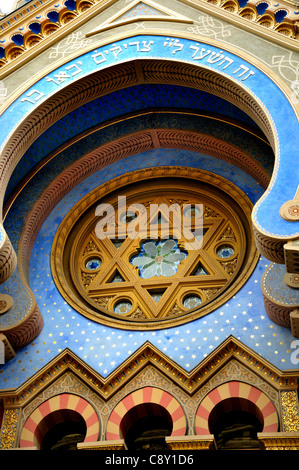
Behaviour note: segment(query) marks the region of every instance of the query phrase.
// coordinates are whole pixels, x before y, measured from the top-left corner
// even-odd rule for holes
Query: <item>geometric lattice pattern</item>
[[[217,404],[223,401],[223,406],[226,407],[223,412],[227,412],[231,411],[230,402],[229,398],[238,398],[242,409],[245,411],[251,412],[254,408],[258,410],[260,418],[263,422],[263,432],[278,432],[278,416],[274,406],[270,399],[260,390],[252,386],[242,382],[232,381],[223,384],[211,391],[204,399],[197,410],[195,422],[196,435],[203,435],[210,434],[209,425],[209,418],[212,411]]]
[[[138,414],[136,421],[140,417],[144,416],[144,408],[149,404],[154,404],[159,405],[166,409],[171,417],[173,425],[171,436],[183,436],[186,432],[186,420],[183,409],[177,400],[169,393],[158,388],[152,387],[144,387],[146,388],[139,389],[128,395],[117,405],[111,414],[108,422],[106,438],[108,440],[115,440],[123,438],[122,431],[124,418],[128,411],[135,407]]]

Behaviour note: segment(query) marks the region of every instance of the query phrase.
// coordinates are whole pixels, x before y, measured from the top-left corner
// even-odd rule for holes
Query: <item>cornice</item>
[[[290,371],[282,372],[248,348],[234,337],[230,336],[197,366],[190,373],[185,370],[149,342],[145,342],[141,347],[109,375],[105,378],[96,372],[70,350],[66,349],[57,356],[19,388],[0,391],[0,397],[5,403],[6,408],[23,407],[38,394],[65,373],[70,370],[105,400],[109,399],[142,370],[148,365],[152,365],[175,383],[190,396],[191,396],[231,359],[236,359],[278,390],[297,390],[298,384],[299,371]]]
[[[136,68],[137,61],[124,65],[116,66],[104,74],[98,73],[93,77],[88,76],[82,79],[76,87],[70,86],[67,91],[63,90],[52,97],[26,120],[17,133],[17,137],[7,141],[6,148],[7,153],[2,158],[3,177],[6,178],[10,169],[30,145],[32,141],[61,116],[67,112],[77,107],[79,103],[83,104],[101,95],[102,89],[106,94],[108,90],[112,91],[126,85],[139,83],[140,66]],[[254,99],[250,96],[243,96],[239,87],[223,78],[215,80],[212,72],[203,72],[188,65],[179,66],[161,61],[153,61],[149,62],[143,61],[144,70],[142,79],[146,82],[155,81],[156,77],[168,81],[169,74],[175,66],[175,81],[183,79],[190,87],[194,82],[197,86],[199,77],[203,73],[200,83],[204,90],[209,90],[212,85],[214,94],[219,85],[219,93],[227,95],[230,100],[235,101],[250,115],[259,122],[271,140],[273,134],[270,124],[264,114],[264,110],[256,107]],[[64,172],[61,178],[65,178],[54,191],[55,198],[51,197],[43,207],[43,211],[56,198],[69,186],[70,180]],[[90,166],[83,165],[79,171],[82,178],[87,173],[87,168],[93,168],[101,162],[98,158],[91,157]],[[28,331],[37,331],[32,328],[28,328],[22,325],[22,334],[18,336],[18,347],[25,346],[21,337],[28,339]],[[137,149],[144,148],[144,141],[139,140],[136,147],[134,141],[125,146],[125,153],[132,148],[135,153]],[[25,225],[28,227],[32,224],[36,225],[42,219],[39,211],[37,218],[32,213],[30,223]],[[36,303],[32,297],[32,293],[28,291],[31,304],[30,311],[36,311]],[[14,348],[17,337],[11,338],[11,332],[5,333]],[[77,170],[73,169],[73,178],[78,176]],[[26,313],[26,318],[31,320],[31,314]],[[121,75],[117,75],[118,69],[122,69]],[[23,262],[19,266],[23,272]],[[38,331],[41,323],[39,319],[38,324]],[[108,160],[112,156],[109,151]],[[119,159],[121,154],[115,154]],[[5,188],[5,180],[2,187]],[[20,274],[23,282],[23,274]],[[28,286],[26,280],[24,285]]]

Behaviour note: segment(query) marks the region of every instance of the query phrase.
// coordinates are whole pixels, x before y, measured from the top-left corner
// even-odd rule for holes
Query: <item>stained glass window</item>
[[[179,263],[186,258],[187,254],[182,252],[178,246],[176,241],[172,239],[169,239],[165,241],[152,241],[152,240],[142,243],[139,255],[131,259],[131,263],[139,268],[139,276],[145,279],[151,278],[155,276],[159,277],[161,275],[165,277],[170,277],[176,274]]]
[[[86,262],[86,268],[89,270],[93,270],[98,269],[101,265],[101,260],[98,258],[94,258],[96,259],[92,259]]]

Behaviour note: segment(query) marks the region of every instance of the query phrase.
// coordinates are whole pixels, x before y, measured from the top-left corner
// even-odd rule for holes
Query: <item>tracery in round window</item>
[[[75,206],[64,219],[56,234],[52,250],[52,269],[54,280],[65,299],[82,314],[99,322],[123,328],[162,328],[192,320],[208,313],[227,301],[246,281],[256,264],[258,257],[253,241],[250,220],[252,205],[247,196],[235,186],[223,178],[208,172],[187,168],[163,167],[147,170],[140,170],[111,181],[92,191]]]

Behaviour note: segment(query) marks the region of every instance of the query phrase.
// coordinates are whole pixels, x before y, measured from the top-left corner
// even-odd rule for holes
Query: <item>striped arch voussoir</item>
[[[149,404],[158,405],[164,408],[169,414],[171,416],[173,427],[171,436],[182,436],[186,434],[187,426],[185,415],[183,409],[177,400],[169,393],[158,388],[150,387],[146,387],[137,390],[128,395],[122,400],[118,404],[112,412],[108,421],[106,437],[107,440],[114,440],[123,439],[124,437],[122,433],[122,424],[127,413],[134,407],[142,417],[142,406],[146,407]]]

